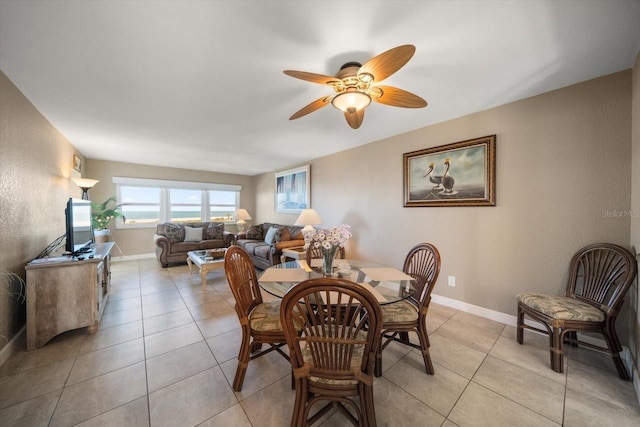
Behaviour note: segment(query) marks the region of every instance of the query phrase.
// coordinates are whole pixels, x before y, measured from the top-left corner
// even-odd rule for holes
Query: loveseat
[[[301,226],[294,226],[269,223],[264,223],[252,226],[243,234],[239,234],[237,240],[236,244],[242,247],[249,255],[255,267],[263,270],[269,267],[280,263],[280,259],[283,249],[291,247],[304,246],[304,239]]]
[[[186,262],[188,251],[202,250],[229,247],[235,241],[235,234],[224,230],[224,222],[204,222],[174,223],[168,222],[157,225],[156,232],[154,236],[154,240],[156,245],[156,256],[161,265],[166,268],[169,264]]]

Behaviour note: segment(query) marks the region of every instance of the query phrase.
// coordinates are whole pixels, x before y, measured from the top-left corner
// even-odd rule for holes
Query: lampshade
[[[76,177],[72,178],[72,179],[78,187],[79,187],[83,189],[85,188],[89,189],[99,182],[99,180],[90,179],[82,178],[74,178]]]
[[[82,189],[82,199],[87,200],[89,200],[88,191],[92,187],[100,181],[98,180],[72,177],[74,178],[72,178],[76,185]]]
[[[314,209],[304,209],[297,219],[294,225],[301,225],[305,226],[302,230],[308,230],[313,229],[312,225],[319,225],[323,223],[322,219],[319,216]]]
[[[346,113],[353,113],[366,107],[370,104],[371,100],[369,95],[354,88],[349,88],[345,91],[335,96],[332,101],[332,105],[336,108]]]
[[[248,213],[246,209],[239,209],[235,212],[234,216],[236,220],[248,220],[252,219],[250,215]]]
[[[239,233],[244,233],[246,229],[246,221],[244,220],[250,220],[251,218],[246,209],[239,209],[235,212],[234,216],[237,221],[237,224]]]

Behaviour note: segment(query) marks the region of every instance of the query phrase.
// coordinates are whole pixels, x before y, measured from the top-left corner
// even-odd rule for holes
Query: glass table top
[[[334,277],[347,279],[360,284],[371,292],[381,304],[387,304],[399,301],[406,298],[414,292],[416,284],[415,280],[400,270],[374,262],[359,260],[351,260],[335,259],[334,264]],[[265,270],[259,277],[259,283],[262,289],[275,296],[282,298],[287,291],[302,281],[323,276],[320,271],[321,259],[314,259],[311,266],[307,265],[306,261],[300,260],[287,262],[273,266]]]

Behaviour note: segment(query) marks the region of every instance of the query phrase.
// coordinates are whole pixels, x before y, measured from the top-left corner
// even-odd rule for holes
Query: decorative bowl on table
[[[226,252],[226,248],[221,248],[217,249],[211,249],[207,250],[207,255],[213,258],[214,259],[220,259],[224,257]]]

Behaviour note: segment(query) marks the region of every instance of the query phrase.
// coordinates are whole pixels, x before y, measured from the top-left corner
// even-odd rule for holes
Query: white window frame
[[[151,179],[120,177],[113,177],[112,181],[116,186],[118,204],[122,203],[121,187],[131,187],[135,186],[156,188],[160,189],[159,223],[169,222],[171,217],[171,210],[169,194],[171,189],[179,189],[200,190],[202,195],[201,221],[209,221],[210,214],[209,190],[236,192],[235,209],[238,209],[242,185],[194,182]],[[122,221],[122,217],[117,217],[115,223],[117,229],[126,229],[155,228],[157,224],[128,224]]]

